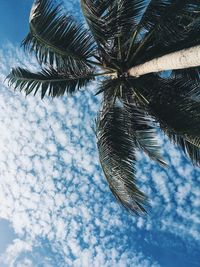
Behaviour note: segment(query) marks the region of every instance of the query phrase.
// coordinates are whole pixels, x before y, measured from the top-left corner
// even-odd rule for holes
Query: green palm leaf
[[[121,64],[127,56],[128,58],[128,50],[129,46],[133,39],[133,37],[137,27],[137,24],[145,7],[145,1],[143,0],[138,0],[134,1],[130,0],[118,0],[120,1],[115,1],[116,5],[115,10],[115,14],[112,15],[116,18],[115,19],[112,29],[113,36],[115,37],[114,44],[115,44],[115,48],[114,50],[113,48],[111,53],[113,57],[117,57],[118,60]],[[114,53],[112,52],[116,52],[116,56]],[[126,30],[129,29],[128,31]]]
[[[117,65],[121,65],[123,60],[126,56],[129,42],[132,38],[136,26],[142,11],[146,5],[144,0],[131,1],[133,0],[123,0],[115,1],[111,0],[103,1],[85,0],[81,0],[81,4],[84,15],[92,33],[98,45],[99,51],[106,62],[106,64],[110,65],[114,63]],[[118,64],[114,61],[116,57]]]
[[[200,67],[194,67],[192,68],[188,68],[177,70],[173,70],[171,76],[176,78],[181,79],[193,81],[196,83],[200,84]]]
[[[81,71],[78,73],[73,72],[72,70],[67,72],[66,71],[58,70],[52,68],[44,69],[40,72],[36,73],[31,72],[25,69],[20,68],[16,68],[11,71],[7,78],[9,85],[15,87],[13,88],[21,90],[25,91],[26,95],[31,94],[29,93],[34,92],[34,96],[40,89],[41,93],[41,99],[47,94],[52,97],[56,97],[64,95],[65,93],[72,94],[81,88],[85,86],[92,80],[93,80],[93,76],[91,72],[87,72],[86,70]]]
[[[138,23],[138,27],[142,27],[149,31],[153,30],[160,22],[161,19],[163,19],[163,16],[167,14],[168,16],[170,10],[171,13],[174,8],[175,10],[175,4],[176,6],[178,1],[179,2],[181,1],[165,0],[150,0],[148,4],[145,11],[142,16],[140,22]]]
[[[128,210],[137,214],[145,212],[144,206],[147,200],[143,193],[136,187],[135,182],[135,170],[134,165],[136,160],[135,157],[135,150],[134,143],[132,139],[127,132],[127,122],[123,112],[122,108],[115,106],[111,108],[105,108],[102,113],[99,114],[96,125],[97,145],[98,146],[100,162],[104,173],[110,188],[117,200]]]
[[[161,0],[152,0],[147,4],[146,2],[146,7],[143,11],[143,13],[139,22],[136,28],[131,43],[130,41],[130,45],[127,59],[131,67],[134,64],[139,64],[135,58],[137,54],[138,56],[138,60],[142,61],[141,60],[140,54],[141,55],[144,48],[149,47],[151,43],[151,42],[155,29],[164,15],[165,15],[167,10],[172,3],[172,0],[163,1]],[[136,51],[134,51],[134,48],[136,48]]]
[[[135,36],[134,41],[137,42],[136,51],[133,51],[134,46],[134,42],[131,45],[130,51],[134,52],[130,53],[129,62],[130,66],[140,64],[153,58],[161,56],[165,54],[200,44],[199,31],[199,14],[200,8],[199,1],[197,0],[192,1],[188,0],[179,0],[175,1],[169,0],[152,0],[147,7],[137,27]]]
[[[121,98],[120,97],[123,92],[119,88],[123,86],[123,79],[119,78],[115,78],[113,79],[106,79],[101,82],[101,85],[100,85],[96,94],[97,95],[101,93],[103,93],[103,97],[105,102],[107,103],[114,104],[117,98]]]
[[[154,121],[145,110],[142,109],[138,107],[134,104],[125,104],[125,110],[127,118],[129,118],[130,122],[130,126],[131,128],[129,129],[130,133],[134,138],[135,139],[136,147],[143,151],[152,159],[156,161],[161,165],[163,166],[167,166],[167,165],[163,158],[161,154],[161,148],[158,143],[157,140],[157,129]]]
[[[167,165],[163,159],[160,146],[159,146],[156,138],[157,136],[157,131],[155,123],[152,117],[150,117],[148,113],[143,109],[139,106],[136,106],[135,97],[138,101],[138,94],[134,97],[134,88],[131,88],[131,83],[127,82],[124,78],[117,78],[115,79],[108,79],[103,81],[101,86],[97,94],[103,93],[104,102],[108,105],[113,107],[117,101],[121,101],[121,106],[123,106],[123,112],[127,122],[126,127],[127,127],[126,131],[130,134],[130,136],[134,142],[136,148],[142,150],[152,159],[156,161],[163,166]]]
[[[99,48],[106,45],[108,39],[112,36],[111,27],[112,24],[115,19],[111,14],[111,13],[113,9],[113,5],[114,1],[112,0],[103,1],[87,0],[81,0],[81,4],[82,10],[87,22],[94,37],[96,41],[99,46]]]
[[[49,63],[52,65],[62,66],[65,65],[70,65],[70,67],[75,69],[86,66],[87,63],[89,65],[88,58],[94,55],[94,49],[93,40],[88,31],[84,29],[82,25],[77,25],[71,17],[64,14],[62,9],[60,5],[54,7],[51,0],[36,0],[32,8],[30,16],[30,31],[25,39],[22,44],[26,50],[33,51],[36,55],[40,63]]]
[[[170,141],[179,147],[187,157],[189,157],[193,164],[199,166],[200,166],[200,137],[196,137],[182,136],[168,130],[164,130],[165,134],[169,137]]]
[[[193,137],[185,135],[184,137],[185,139],[186,140],[190,143],[199,148],[200,148],[200,137]]]
[[[150,113],[155,116],[156,120],[158,120],[160,124],[163,129],[168,128],[177,133],[181,135],[199,136],[200,132],[200,127],[199,123],[200,119],[200,103],[199,84],[191,80],[180,78],[161,78],[157,75],[150,74],[152,75],[146,75],[141,78],[135,80],[131,80],[132,84],[142,93],[149,102],[148,107]]]

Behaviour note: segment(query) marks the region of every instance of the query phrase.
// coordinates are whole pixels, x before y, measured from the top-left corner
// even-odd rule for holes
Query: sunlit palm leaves
[[[9,84],[27,94],[40,92],[42,98],[47,94],[53,97],[60,96],[66,93],[71,94],[85,86],[97,76],[107,75],[103,80],[99,79],[100,85],[95,93],[103,96],[102,105],[96,123],[96,132],[100,163],[111,190],[117,199],[125,208],[134,213],[139,214],[144,213],[147,198],[138,188],[136,184],[136,150],[141,150],[161,165],[166,165],[157,140],[157,130],[158,126],[169,138],[172,143],[179,146],[195,165],[200,165],[200,114],[199,67],[172,71],[168,78],[157,73],[134,77],[128,75],[129,68],[143,63],[148,60],[179,50],[200,44],[200,0],[81,0],[82,11],[90,30],[85,29],[83,25],[77,24],[72,17],[63,10],[60,5],[55,6],[52,0],[35,0],[30,17],[30,32],[23,42],[24,49],[35,54],[41,66],[41,70],[37,74],[21,68],[14,68],[8,77]]]

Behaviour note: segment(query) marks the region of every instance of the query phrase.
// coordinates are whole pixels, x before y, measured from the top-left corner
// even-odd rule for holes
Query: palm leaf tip
[[[144,130],[140,130],[136,132],[136,139],[138,143],[138,147],[144,151],[151,159],[156,161],[163,167],[167,167],[168,165],[167,163],[162,156],[160,146],[159,146],[155,137],[156,132],[154,130],[150,129],[146,129]]]
[[[89,34],[88,30],[84,29],[83,25],[79,25],[75,22],[71,16],[65,15],[60,5],[56,6],[53,5],[52,0],[40,0],[35,2],[32,8],[30,15],[30,29],[29,33],[22,43],[23,48],[30,52],[34,52],[37,58],[40,63],[50,63],[51,65],[55,64],[57,66],[69,65],[75,69],[88,65],[87,59],[92,56],[94,56],[94,43],[92,38]]]
[[[192,163],[197,166],[200,166],[200,137],[197,137],[185,135],[181,135],[172,131],[168,130],[165,130],[165,133],[169,138],[171,142],[179,147],[187,157],[189,157]]]
[[[30,22],[35,19],[37,15],[37,11],[39,7],[40,3],[39,0],[35,0],[33,3],[33,5],[32,5],[29,17],[29,22]]]
[[[61,70],[57,70],[52,68],[46,69],[42,69],[41,72],[35,73],[19,67],[12,69],[11,73],[7,77],[8,83],[10,86],[14,86],[14,89],[18,89],[21,91],[25,91],[26,95],[31,94],[29,93],[34,92],[34,96],[40,89],[41,95],[41,99],[47,94],[52,97],[58,97],[64,95],[65,93],[72,94],[79,90],[93,80],[94,78],[91,72],[81,71],[78,74],[72,71]]]
[[[144,207],[147,203],[147,198],[137,187],[135,183],[135,170],[134,165],[136,161],[135,154],[134,144],[131,139],[127,133],[126,129],[126,122],[122,108],[118,107],[113,107],[104,110],[98,117],[96,123],[96,127],[97,145],[99,153],[99,158],[102,169],[106,179],[113,194],[120,204],[124,207],[129,211],[135,214],[142,214],[146,212]]]
[[[148,113],[148,112],[132,103],[128,103],[130,104],[125,104],[125,111],[127,115],[127,117],[130,121],[129,125],[130,127],[129,131],[132,136],[135,140],[135,144],[138,149],[143,151],[152,159],[159,163],[162,166],[166,168],[167,164],[164,159],[161,152],[161,148],[157,140],[157,130],[156,125],[154,120]]]

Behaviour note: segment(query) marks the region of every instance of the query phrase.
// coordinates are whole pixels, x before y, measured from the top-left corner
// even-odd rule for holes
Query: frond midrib
[[[22,81],[27,81],[31,82],[32,81],[36,83],[37,82],[46,83],[50,83],[48,82],[54,83],[55,81],[55,83],[59,82],[70,81],[79,79],[83,79],[88,77],[90,76],[83,76],[79,77],[66,78],[60,79],[61,78],[57,79],[49,79],[51,78],[47,79],[38,79],[20,78],[22,77],[18,78]]]
[[[56,52],[61,55],[67,57],[69,56],[73,58],[74,59],[81,61],[87,61],[84,57],[78,56],[74,54],[69,50],[66,49],[66,52],[61,49],[59,49],[54,45],[47,41],[38,34],[36,29],[35,28],[31,22],[30,25],[30,30],[31,34],[43,44],[44,44],[44,46],[48,47]]]

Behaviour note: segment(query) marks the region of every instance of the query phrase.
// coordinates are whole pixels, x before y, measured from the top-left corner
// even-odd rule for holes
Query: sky
[[[30,69],[37,70],[37,63],[34,57],[24,53],[19,45],[28,32],[28,22],[29,12],[32,4],[32,0],[0,0],[0,204],[0,267],[134,267],[200,267],[200,170],[192,165],[181,153],[178,149],[170,144],[163,136],[159,135],[159,141],[169,164],[168,168],[164,169],[148,159],[145,155],[138,153],[137,174],[138,187],[148,195],[150,199],[151,206],[146,217],[135,217],[131,215],[118,205],[108,187],[99,165],[95,136],[92,129],[100,101],[100,97],[94,96],[98,85],[94,82],[74,96],[52,99],[47,97],[42,100],[38,97],[31,96],[25,97],[23,93],[18,92],[8,87],[4,80],[13,66],[24,66]],[[78,0],[67,0],[62,2],[68,12],[72,14],[79,22],[82,18]]]

